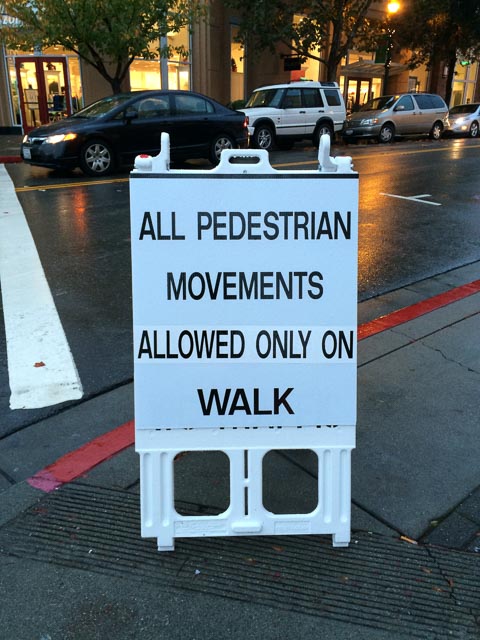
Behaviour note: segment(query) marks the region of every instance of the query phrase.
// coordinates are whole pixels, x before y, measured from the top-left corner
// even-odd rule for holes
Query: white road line
[[[407,200],[418,202],[435,206],[441,206],[441,203],[433,202],[422,199],[426,197],[431,197],[431,194],[421,194],[414,196],[403,196],[381,192],[380,195]]]
[[[81,382],[42,267],[29,227],[10,178],[4,166],[0,164],[0,277],[6,338],[10,391],[10,409],[33,409],[81,398],[83,394]]]

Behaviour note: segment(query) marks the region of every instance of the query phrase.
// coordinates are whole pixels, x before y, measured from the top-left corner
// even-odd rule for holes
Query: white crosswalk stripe
[[[4,166],[0,164],[0,277],[6,338],[11,409],[31,409],[44,407],[81,398],[83,394],[81,382],[48,284],[28,224],[9,175]]]

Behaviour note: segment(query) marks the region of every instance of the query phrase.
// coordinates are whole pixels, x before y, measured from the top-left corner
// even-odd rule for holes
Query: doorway
[[[347,110],[350,112],[356,111],[370,99],[371,87],[371,80],[349,79],[347,87]]]
[[[38,56],[22,56],[15,58],[15,64],[18,87],[18,93],[22,118],[23,132],[27,133],[34,128],[62,118],[72,114],[67,68],[67,62],[65,57]]]
[[[381,78],[374,77],[372,78],[357,78],[344,78],[344,95],[348,113],[351,113],[357,111],[367,102],[374,97],[378,97],[381,93]]]

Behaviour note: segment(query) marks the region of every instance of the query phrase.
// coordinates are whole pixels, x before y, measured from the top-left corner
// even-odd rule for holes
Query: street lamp
[[[392,56],[393,42],[393,38],[395,31],[390,24],[390,17],[398,12],[400,8],[400,2],[391,0],[387,5],[387,40],[385,58],[384,71],[383,88],[382,92],[384,96],[386,93]]]

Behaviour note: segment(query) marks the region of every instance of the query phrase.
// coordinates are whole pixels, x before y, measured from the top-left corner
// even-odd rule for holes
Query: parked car
[[[245,148],[248,144],[247,118],[243,113],[234,111],[201,94],[185,91],[142,91],[119,94],[103,98],[68,118],[39,127],[25,135],[21,149],[21,154],[25,162],[35,165],[57,168],[73,168],[79,166],[87,175],[100,176],[110,173],[116,166],[133,165],[135,157],[141,153],[155,155],[159,153],[161,132],[170,133],[172,159],[207,158],[213,163],[218,163],[221,151],[230,148]]]
[[[444,135],[467,135],[473,138],[477,138],[479,134],[480,112],[480,103],[473,103],[469,104],[464,104],[453,107],[449,110],[448,119],[448,125]]]
[[[362,138],[374,138],[383,143],[391,142],[398,136],[427,135],[436,140],[440,138],[447,124],[448,107],[442,98],[436,94],[422,93],[405,93],[407,94],[390,95],[374,98],[361,107],[359,111],[352,114],[346,121],[342,135],[346,143]]]
[[[270,150],[276,145],[282,148],[290,148],[296,140],[309,139],[318,147],[321,134],[328,133],[333,140],[336,132],[341,131],[346,117],[346,110],[343,98],[337,83],[331,82],[300,81],[291,83],[265,86],[254,90],[242,111],[248,116],[252,146],[263,149]]]

